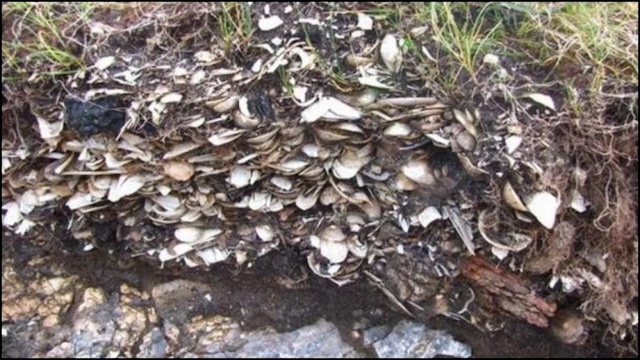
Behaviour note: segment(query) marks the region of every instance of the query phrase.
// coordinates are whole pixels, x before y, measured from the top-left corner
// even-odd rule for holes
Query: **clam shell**
[[[419,184],[428,185],[432,185],[436,182],[431,168],[426,161],[420,160],[410,160],[406,165],[402,166],[401,170],[404,175],[409,179]]]
[[[231,96],[224,98],[216,100],[212,100],[205,103],[205,105],[211,108],[218,113],[225,113],[230,112],[234,110],[238,107],[240,96],[236,95],[231,95]]]
[[[543,191],[534,194],[524,201],[529,212],[544,226],[548,229],[552,229],[555,223],[557,211],[559,207],[560,203],[556,197],[549,192]]]
[[[174,235],[176,239],[182,242],[189,243],[194,243],[199,241],[203,236],[203,232],[201,229],[194,227],[185,227],[183,228],[179,228],[175,230]]]
[[[383,61],[389,70],[397,73],[400,69],[402,64],[403,56],[401,50],[398,45],[397,40],[392,34],[387,34],[383,39],[380,46],[380,54]]]
[[[502,193],[502,197],[505,202],[512,208],[519,211],[527,212],[528,210],[527,208],[513,188],[511,184],[508,182],[503,186]]]

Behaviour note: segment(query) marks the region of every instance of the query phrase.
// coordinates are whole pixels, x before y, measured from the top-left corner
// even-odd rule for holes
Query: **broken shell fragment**
[[[397,73],[400,69],[402,64],[403,58],[402,52],[398,45],[397,40],[394,35],[388,34],[383,38],[380,47],[380,54],[383,61],[389,70]]]
[[[503,186],[502,193],[502,197],[505,202],[512,208],[519,211],[527,212],[528,210],[527,208],[513,188],[511,184],[508,182]]]
[[[552,229],[555,223],[556,215],[559,205],[560,205],[558,199],[553,195],[548,192],[544,191],[543,192],[539,192],[529,197],[525,202],[528,211],[544,226],[548,229]]]
[[[284,23],[282,19],[280,17],[276,16],[271,16],[269,17],[261,18],[258,22],[258,26],[260,30],[265,31],[270,31],[275,29],[282,25]]]
[[[522,142],[522,137],[518,136],[511,136],[507,138],[506,137],[505,142],[508,154],[512,154],[519,147]]]
[[[418,219],[423,228],[427,228],[432,222],[443,218],[441,214],[436,207],[432,206],[430,206],[426,208],[418,215]]]
[[[197,251],[196,254],[208,265],[209,265],[226,260],[231,253],[227,250],[220,249],[216,247],[213,247],[202,250]]]

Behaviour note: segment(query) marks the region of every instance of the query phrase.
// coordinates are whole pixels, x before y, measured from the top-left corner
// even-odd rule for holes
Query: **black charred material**
[[[70,128],[75,130],[82,136],[90,136],[104,132],[108,132],[117,135],[125,122],[125,109],[123,101],[116,97],[106,97],[90,101],[81,101],[70,99],[65,101],[66,114],[65,119],[66,125]]]
[[[267,120],[275,121],[275,113],[272,106],[271,102],[269,98],[266,94],[261,94],[254,98],[248,100],[248,106],[249,110],[253,115],[257,116],[262,120]]]

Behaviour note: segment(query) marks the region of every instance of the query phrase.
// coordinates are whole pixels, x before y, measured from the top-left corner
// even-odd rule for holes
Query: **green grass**
[[[74,31],[80,26],[85,25],[94,8],[93,3],[84,2],[61,5],[53,3],[9,2],[3,5],[3,22],[6,26],[3,30],[2,48],[3,64],[3,79],[10,80],[20,79],[24,75],[30,77],[32,81],[41,78],[71,73],[85,67],[83,52],[85,44],[80,44],[73,37]],[[12,70],[14,74],[5,74],[5,66]]]
[[[476,71],[476,67],[482,56],[489,52],[491,46],[497,41],[502,34],[503,25],[501,21],[489,28],[486,24],[486,12],[491,4],[483,5],[476,14],[472,13],[472,7],[463,3],[432,3],[424,4],[425,9],[418,9],[418,16],[427,19],[440,46],[450,54],[458,63],[460,68],[465,69],[473,78]]]
[[[221,10],[218,19],[220,34],[225,45],[225,50],[236,49],[240,49],[246,46],[249,42],[254,31],[251,16],[251,11],[247,3],[235,2],[225,2],[221,4]]]
[[[638,63],[637,30],[638,12],[637,3],[598,3],[569,3],[552,11],[541,9],[532,13],[527,21],[523,23],[518,32],[518,37],[538,39],[537,47],[542,48],[544,56],[537,58],[542,64],[559,68],[568,63],[580,66],[594,68],[590,89],[596,94],[600,92],[607,78],[624,79],[637,83]]]

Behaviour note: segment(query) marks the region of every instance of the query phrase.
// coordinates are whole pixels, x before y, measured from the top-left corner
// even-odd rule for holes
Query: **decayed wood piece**
[[[536,326],[545,328],[549,326],[549,318],[554,317],[557,307],[555,302],[546,300],[536,295],[534,291],[530,289],[527,281],[510,272],[499,268],[481,256],[471,256],[463,263],[461,269],[462,275],[470,281],[482,300],[482,305],[505,312]]]

